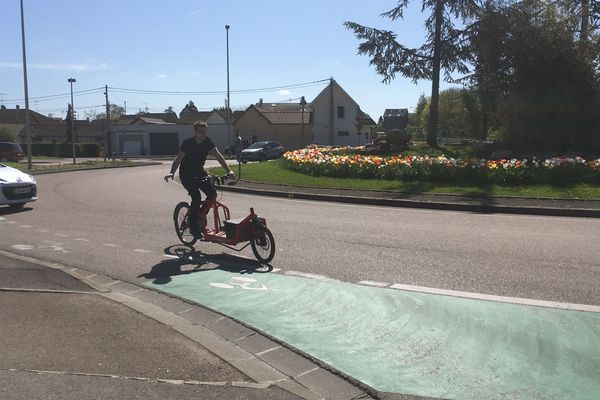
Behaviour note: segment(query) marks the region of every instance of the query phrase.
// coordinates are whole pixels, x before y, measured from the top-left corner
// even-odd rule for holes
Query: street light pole
[[[301,148],[305,147],[304,146],[304,115],[306,102],[304,96],[302,96],[301,99],[300,103],[301,105]]]
[[[77,80],[73,78],[69,78],[68,81],[70,83],[71,93],[71,115],[72,121],[71,119],[72,129],[72,148],[73,164],[76,164],[75,142],[75,113],[73,101],[73,85],[76,81]]]
[[[225,24],[226,34],[226,47],[227,69],[227,111],[226,109],[227,114],[228,136],[229,144],[231,147],[232,141],[231,117],[230,91],[230,87],[229,66],[229,32],[230,26]]]
[[[28,166],[28,170],[32,169],[31,142],[31,133],[30,114],[29,109],[28,88],[26,58],[25,34],[24,21],[24,13],[23,0],[20,1],[21,21],[22,45],[23,65],[24,85],[25,107],[26,111],[25,116],[25,127],[27,142],[27,150]]]

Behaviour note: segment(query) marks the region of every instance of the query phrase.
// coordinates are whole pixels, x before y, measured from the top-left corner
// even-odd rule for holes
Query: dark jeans
[[[215,188],[208,176],[194,177],[188,177],[180,176],[181,181],[191,197],[190,214],[190,224],[196,225],[198,220],[200,203],[201,203],[201,195],[200,190],[204,193],[207,199],[214,199],[218,196]]]

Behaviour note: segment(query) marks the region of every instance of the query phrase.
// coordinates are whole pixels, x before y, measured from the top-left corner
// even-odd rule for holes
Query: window
[[[349,131],[338,131],[337,134],[339,136],[349,136]]]
[[[337,114],[338,118],[343,119],[344,117],[344,106],[338,106],[337,109]]]

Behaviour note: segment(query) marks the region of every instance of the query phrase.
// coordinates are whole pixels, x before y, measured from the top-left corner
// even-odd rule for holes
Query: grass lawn
[[[324,177],[315,177],[295,172],[282,168],[278,159],[270,162],[242,164],[241,178],[245,180],[287,185],[300,186],[347,188],[367,190],[386,190],[415,193],[438,193],[463,195],[480,197],[489,196],[517,196],[555,198],[600,199],[600,186],[584,184],[565,186],[541,185],[519,186],[487,185],[464,185],[458,186],[427,182],[407,182],[380,180],[356,179],[347,179]],[[224,169],[216,168],[210,171],[215,174],[224,174]],[[237,175],[238,165],[231,168]]]

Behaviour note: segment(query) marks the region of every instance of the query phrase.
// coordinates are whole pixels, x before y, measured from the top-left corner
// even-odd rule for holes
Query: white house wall
[[[225,151],[223,150],[234,142],[229,137],[229,129],[226,121],[218,112],[213,112],[207,119],[206,121],[208,125],[208,135],[211,139],[215,145],[220,151]],[[233,126],[232,131],[233,133]]]
[[[336,83],[333,92],[333,143],[330,143],[329,135],[330,129],[329,130],[330,97],[329,93],[330,87],[325,88],[321,94],[310,104],[313,108],[313,122],[314,142],[318,144],[329,145],[357,145],[359,139],[356,125],[358,104]],[[344,118],[338,118],[338,106],[344,106]],[[348,136],[343,136],[342,132],[348,132]]]

